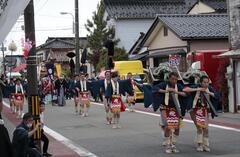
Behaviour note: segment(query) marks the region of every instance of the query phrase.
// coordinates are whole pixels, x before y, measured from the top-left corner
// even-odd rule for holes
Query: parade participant
[[[168,75],[168,79],[167,81],[163,81],[160,83],[156,85],[152,86],[147,85],[149,86],[142,85],[142,89],[144,92],[144,97],[148,99],[144,99],[144,105],[147,109],[150,106],[152,106],[155,113],[159,108],[160,110],[160,125],[163,130],[164,136],[164,138],[163,145],[166,146],[166,153],[178,153],[179,151],[176,147],[177,138],[178,138],[180,131],[180,124],[182,117],[185,113],[184,114],[185,109],[184,105],[186,104],[184,97],[187,95],[181,90],[183,90],[183,86],[181,84],[177,83],[178,79],[178,74],[174,72],[170,72]],[[140,87],[138,84],[135,84]]]
[[[205,151],[210,152],[209,141],[208,127],[209,119],[209,112],[211,109],[205,97],[204,98],[204,93],[205,93],[213,105],[214,106],[216,107],[218,102],[219,96],[209,84],[209,78],[206,76],[202,76],[200,79],[200,84],[196,85],[194,85],[185,88],[182,90],[188,93],[191,93],[190,98],[190,103],[191,107],[190,114],[193,121],[197,129],[197,151],[201,151],[199,152]]]
[[[66,93],[67,87],[67,83],[65,79],[64,80],[64,76],[61,76],[59,80],[58,78],[55,83],[55,87],[57,91],[58,102],[58,106],[62,106],[61,107],[66,105],[65,95]]]
[[[113,115],[113,124],[112,128],[114,129],[119,128],[121,128],[120,123],[119,125],[120,117],[120,113],[121,111],[125,111],[125,106],[122,101],[120,90],[120,85],[118,81],[118,75],[117,73],[113,73],[112,76],[111,87],[112,85],[112,93],[110,107],[111,111]]]
[[[46,76],[46,77],[42,79],[42,92],[45,98],[45,104],[48,104],[46,105],[50,104],[51,100],[52,102],[52,94],[53,86],[50,78]]]
[[[74,78],[75,79],[71,81],[70,88],[71,91],[74,99],[75,107],[75,112],[77,115],[79,110],[79,114],[81,115],[82,113],[81,106],[78,110],[78,106],[81,104],[79,104],[80,102],[80,93],[79,95],[80,89],[80,84],[79,75],[75,75]]]
[[[16,81],[15,90],[14,100],[14,104],[16,105],[17,118],[21,118],[21,117],[23,113],[24,97],[24,92],[23,87],[21,83],[21,79],[19,77]]]
[[[111,99],[110,101],[111,96],[111,92],[112,88],[111,90],[112,86],[111,71],[107,71],[106,70],[105,75],[104,85],[102,89],[103,92],[102,92],[104,96],[103,99],[105,109],[106,113],[106,117],[107,123],[109,126],[112,122],[112,113],[110,107]]]
[[[68,77],[66,78],[67,86],[66,99],[69,100],[71,100],[72,96],[72,93],[70,88],[71,86],[72,81],[70,77]]]
[[[90,83],[88,82],[87,81],[85,77],[85,75],[86,74],[82,73],[80,75],[80,89],[79,87],[80,91],[80,106],[82,114],[83,117],[87,117],[88,116],[88,112],[90,107],[90,102],[89,98],[90,94],[89,89]]]
[[[104,107],[105,105],[106,117],[107,123],[108,125],[112,124],[113,117],[112,110],[111,106],[115,99],[116,98],[117,100],[121,100],[118,96],[116,97],[113,96],[115,91],[120,94],[125,96],[125,93],[132,94],[133,90],[131,87],[131,85],[130,80],[119,80],[118,76],[116,72],[113,72],[111,75],[111,71],[106,71],[105,74],[105,78],[106,79],[93,82],[92,81],[93,93],[95,95],[99,94],[100,90],[102,91],[103,97]],[[120,117],[116,115],[114,120],[118,120],[118,122],[117,122],[119,125],[119,120]],[[122,102],[122,111],[125,110],[125,106]],[[114,81],[111,77],[112,74],[114,77]],[[114,82],[115,79],[115,84]],[[119,85],[114,85],[117,84]],[[115,128],[116,124],[114,127]],[[117,117],[118,119],[116,119]],[[119,126],[120,128],[120,125]]]
[[[135,102],[134,94],[133,95],[127,95],[127,101],[129,109],[130,112],[134,112],[134,108]],[[127,79],[129,79],[130,80],[133,91],[133,94],[134,92],[134,85],[135,83],[132,78],[132,74],[130,71],[127,75]]]
[[[179,151],[176,147],[177,138],[178,138],[180,131],[180,118],[182,118],[177,111],[177,107],[175,106],[178,104],[175,104],[173,99],[175,99],[170,95],[174,94],[178,102],[179,105],[181,101],[180,98],[182,96],[186,96],[186,95],[183,91],[182,93],[183,87],[179,84],[177,83],[178,79],[178,74],[172,71],[169,75],[168,81],[166,82],[161,83],[157,85],[159,89],[158,91],[162,97],[162,100],[160,108],[161,115],[163,122],[167,124],[166,125],[164,132],[165,140],[167,142],[166,149],[166,153],[178,153]]]

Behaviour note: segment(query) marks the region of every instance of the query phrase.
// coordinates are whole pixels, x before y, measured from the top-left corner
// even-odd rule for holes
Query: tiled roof
[[[226,13],[227,11],[227,4],[226,0],[200,0],[205,4],[206,4],[216,10],[216,12],[221,13],[222,12]]]
[[[38,47],[37,46],[37,50],[42,49],[74,49],[75,47],[75,38],[73,37],[49,37],[44,44],[43,44]],[[80,46],[81,48],[86,47],[87,42],[87,38],[85,37],[81,37],[79,38]]]
[[[200,15],[158,15],[158,19],[165,25],[169,28],[181,38],[184,39],[206,39],[213,38],[211,39],[218,38],[228,38],[229,24],[228,16],[225,14],[213,14],[205,15],[207,14],[204,14]]]
[[[155,18],[157,13],[158,14],[186,14],[193,6],[197,1],[198,0],[104,0],[105,7],[107,12],[110,17],[119,18]]]

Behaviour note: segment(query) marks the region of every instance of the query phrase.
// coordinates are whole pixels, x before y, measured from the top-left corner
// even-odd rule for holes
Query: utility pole
[[[27,59],[27,74],[28,86],[27,90],[28,100],[28,111],[32,114],[34,118],[34,122],[33,127],[36,127],[37,123],[40,123],[40,114],[39,116],[40,111],[39,100],[38,91],[37,72],[37,67],[36,48],[35,31],[34,12],[34,4],[33,0],[30,0],[30,1],[27,7],[25,8],[24,13],[25,34],[25,39],[29,39],[32,43],[32,47],[29,52],[29,55]],[[40,152],[41,150],[41,131],[39,127],[38,131],[35,132],[33,136],[36,143],[38,146]]]
[[[75,48],[76,58],[75,62],[76,66],[75,67],[75,73],[78,74],[79,74],[80,68],[80,60],[79,45],[79,15],[78,4],[78,0],[75,0]]]

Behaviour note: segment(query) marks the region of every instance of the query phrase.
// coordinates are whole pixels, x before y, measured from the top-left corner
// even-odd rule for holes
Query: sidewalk
[[[78,154],[63,144],[59,141],[58,141],[51,136],[49,135],[47,135],[49,139],[49,151],[52,155],[53,153],[53,157],[81,157]],[[3,118],[5,121],[5,125],[9,132],[9,135],[12,139],[12,134],[15,126],[19,124],[21,121],[21,119],[17,119],[15,114],[13,114],[11,113],[9,108],[4,105],[3,106]]]

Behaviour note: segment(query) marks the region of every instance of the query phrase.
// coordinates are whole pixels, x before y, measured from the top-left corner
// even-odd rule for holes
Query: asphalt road
[[[103,106],[91,104],[90,117],[85,118],[75,115],[73,102],[72,100],[67,102],[67,107],[46,106],[45,117],[45,122],[48,127],[66,137],[72,141],[78,146],[81,146],[100,157],[159,157],[172,156],[164,152],[164,149],[161,145],[162,139],[161,131],[158,125],[159,117],[148,115],[141,113],[135,113],[125,112],[121,114],[121,121],[122,129],[113,129],[109,126],[105,124],[105,114]],[[185,157],[198,157],[202,156],[211,157],[217,156],[230,157],[240,157],[240,132],[232,131],[218,128],[210,127],[210,139],[211,151],[210,153],[202,152],[200,153],[195,151],[194,139],[195,137],[195,129],[192,123],[184,123],[179,139],[178,145],[181,152],[178,154],[174,154],[174,156]]]

